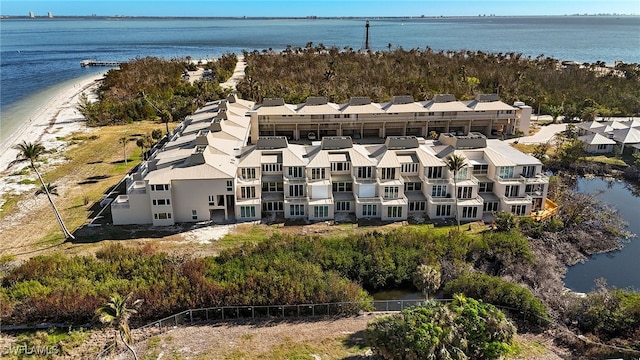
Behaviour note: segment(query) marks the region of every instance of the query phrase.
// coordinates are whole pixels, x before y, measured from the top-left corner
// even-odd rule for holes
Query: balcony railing
[[[129,199],[130,198],[126,195],[119,195],[111,204],[112,209],[113,208],[122,209],[126,209],[130,208]]]
[[[524,195],[524,196],[515,197],[511,197],[503,196],[502,199],[504,203],[509,204],[531,204],[532,202],[532,197],[528,195]]]

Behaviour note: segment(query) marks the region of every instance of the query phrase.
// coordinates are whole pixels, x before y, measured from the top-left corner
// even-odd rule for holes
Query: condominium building
[[[433,133],[446,133],[467,134],[471,132],[479,132],[489,135],[501,133],[510,135],[520,131],[527,135],[530,126],[531,108],[520,101],[511,106],[501,101],[496,94],[483,94],[471,101],[458,101],[452,94],[440,94],[427,101],[415,102],[412,96],[396,96],[388,103],[372,103],[368,97],[355,97],[345,104],[329,103],[325,97],[310,97],[306,103],[297,105],[287,104],[280,98],[266,99],[251,112],[251,132],[250,143],[255,143],[260,136],[284,136],[293,140],[308,139],[319,139],[325,136],[349,136],[355,139],[372,137],[385,138],[389,136],[409,136],[428,137]]]
[[[211,103],[191,115],[173,132],[169,141],[127,178],[125,194],[120,195],[110,204],[114,224],[139,224],[170,225],[181,222],[218,221],[247,221],[271,217],[317,221],[346,218],[368,218],[390,221],[406,220],[410,216],[434,219],[455,217],[456,197],[458,218],[462,221],[478,220],[497,211],[506,211],[521,215],[544,209],[548,185],[540,160],[520,152],[498,139],[489,139],[481,133],[462,131],[476,128],[474,120],[457,133],[441,132],[437,140],[405,133],[416,125],[405,121],[403,135],[389,135],[398,128],[395,120],[383,121],[388,116],[381,112],[375,121],[382,126],[376,136],[368,137],[369,122],[358,118],[359,137],[345,135],[346,123],[343,117],[330,124],[323,122],[336,114],[332,105],[317,98],[311,100],[315,119],[324,123],[314,129],[304,127],[306,119],[297,123],[277,114],[279,120],[294,125],[293,133],[283,135],[278,123],[274,135],[264,134],[262,121],[273,127],[277,115],[265,115],[266,111],[291,107],[286,105],[257,105],[232,96],[227,99]],[[464,157],[465,163],[455,179],[445,163],[452,154]],[[320,135],[318,140],[293,143],[303,133],[313,130]],[[493,118],[478,120],[485,131],[502,120]],[[438,131],[430,119],[419,132]],[[374,104],[359,105],[369,115]],[[418,103],[408,102],[404,104],[415,109]],[[500,110],[492,110],[498,119]],[[449,130],[458,123],[452,120]],[[515,109],[510,116],[516,118]],[[323,108],[328,114],[320,114]]]

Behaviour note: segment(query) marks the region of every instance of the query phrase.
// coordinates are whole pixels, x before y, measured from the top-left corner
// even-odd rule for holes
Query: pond
[[[586,262],[569,267],[564,280],[567,288],[577,292],[587,292],[593,290],[595,286],[594,280],[601,277],[606,279],[608,285],[618,288],[634,287],[636,291],[640,291],[640,238],[640,198],[633,195],[631,191],[624,182],[610,181],[600,178],[587,179],[579,178],[577,185],[577,191],[593,195],[597,199],[607,203],[616,209],[629,224],[627,230],[636,235],[627,242],[622,249],[612,252],[591,256]]]

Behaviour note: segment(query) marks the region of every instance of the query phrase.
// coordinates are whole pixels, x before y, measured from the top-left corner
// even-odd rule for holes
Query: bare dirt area
[[[287,359],[329,360],[336,359],[370,359],[372,354],[364,339],[364,333],[368,323],[379,317],[387,314],[373,314],[369,313],[356,316],[332,318],[321,317],[316,318],[281,320],[263,320],[228,322],[221,322],[184,327],[178,327],[162,332],[155,330],[134,330],[135,350],[141,359],[266,359],[270,360]],[[506,359],[524,359],[555,360],[572,358],[569,352],[554,345],[552,337],[548,334],[525,334],[516,336],[514,340],[519,350],[517,354],[510,355]],[[111,338],[112,334],[108,332],[94,332],[81,346],[68,352],[60,359],[92,359]],[[103,359],[134,359],[121,344],[119,350]]]

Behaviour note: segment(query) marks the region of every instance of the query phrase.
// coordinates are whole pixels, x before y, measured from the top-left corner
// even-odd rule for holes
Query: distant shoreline
[[[78,19],[85,20],[124,20],[128,19],[137,20],[143,20],[147,19],[154,20],[191,20],[203,19],[226,20],[391,20],[456,19],[495,18],[559,18],[573,17],[577,18],[616,17],[640,17],[640,14],[575,14],[553,15],[483,15],[453,16],[428,16],[424,15],[416,16],[331,16],[327,17],[317,16],[268,17],[230,16],[224,16],[220,17],[212,16],[136,16],[114,15],[95,15],[53,16],[51,18],[45,15],[32,17],[20,15],[0,15],[0,20],[74,20]]]

